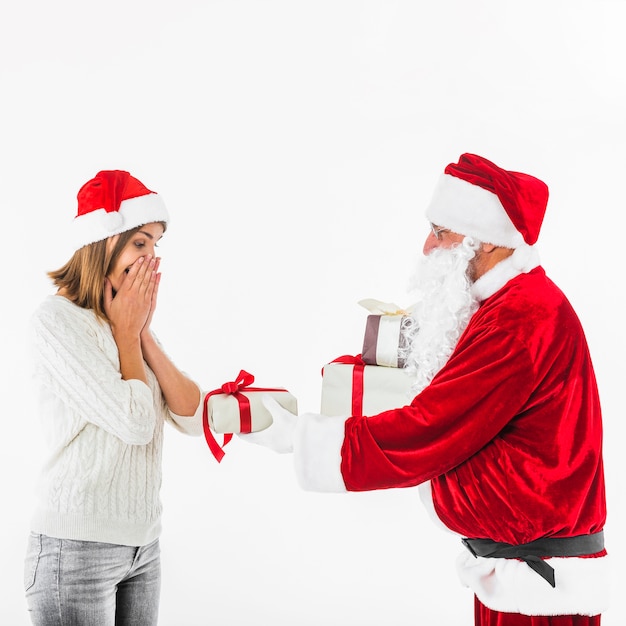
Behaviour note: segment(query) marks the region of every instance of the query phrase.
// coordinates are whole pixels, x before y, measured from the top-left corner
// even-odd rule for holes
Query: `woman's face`
[[[162,236],[164,231],[163,225],[158,222],[154,222],[141,226],[139,229],[128,241],[117,259],[108,272],[107,277],[110,281],[114,290],[118,291],[126,274],[132,265],[136,262],[138,258],[147,256],[156,257],[155,249],[158,242]]]

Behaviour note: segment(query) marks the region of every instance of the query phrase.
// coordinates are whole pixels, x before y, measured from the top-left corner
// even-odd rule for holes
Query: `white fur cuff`
[[[294,438],[294,461],[297,478],[300,485],[304,490],[322,492],[336,492],[343,493],[347,492],[341,473],[341,450],[344,439],[345,422],[347,417],[333,417],[315,414],[304,414],[299,417]]]

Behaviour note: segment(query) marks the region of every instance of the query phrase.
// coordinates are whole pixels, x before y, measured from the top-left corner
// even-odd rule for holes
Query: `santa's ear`
[[[514,251],[513,249],[495,245],[488,243],[481,243],[481,253],[486,255],[488,255],[484,258],[489,259],[489,262],[492,266],[512,255]]]

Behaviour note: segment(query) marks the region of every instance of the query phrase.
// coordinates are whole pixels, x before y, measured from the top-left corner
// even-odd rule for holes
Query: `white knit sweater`
[[[146,545],[158,537],[160,532],[161,505],[160,498],[163,425],[166,419],[179,430],[194,435],[202,434],[201,401],[193,418],[174,415],[167,408],[155,374],[146,366],[149,385],[137,380],[123,380],[120,371],[118,351],[109,325],[98,320],[92,311],[77,306],[62,296],[48,296],[33,314],[31,325],[34,369],[39,416],[49,453],[43,468],[38,493],[38,502],[31,526],[32,531],[55,537],[136,546]]]

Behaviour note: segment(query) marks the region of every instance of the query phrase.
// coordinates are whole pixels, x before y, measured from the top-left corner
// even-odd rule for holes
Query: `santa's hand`
[[[298,417],[280,405],[275,399],[268,395],[264,395],[262,399],[263,404],[272,416],[273,422],[269,427],[261,431],[245,434],[239,433],[238,436],[245,441],[266,447],[278,453],[289,453],[293,452],[293,441],[295,429]]]

